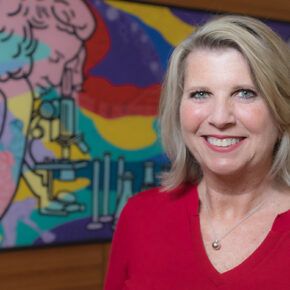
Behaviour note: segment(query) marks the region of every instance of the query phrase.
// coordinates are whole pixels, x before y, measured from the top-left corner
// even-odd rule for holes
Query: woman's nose
[[[235,124],[236,120],[233,108],[233,104],[232,104],[231,100],[222,98],[223,99],[220,98],[213,103],[212,109],[209,116],[209,123],[213,126],[217,128],[222,129],[229,127]]]

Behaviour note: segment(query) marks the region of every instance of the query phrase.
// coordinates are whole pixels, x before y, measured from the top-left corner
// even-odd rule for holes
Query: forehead
[[[208,60],[212,58],[218,60],[228,55],[230,55],[234,56],[242,62],[247,62],[247,61],[243,54],[238,50],[234,48],[228,47],[224,47],[220,48],[198,48],[194,49],[190,52],[186,58],[185,63],[185,68],[192,63],[197,60],[203,60],[207,59]]]
[[[250,68],[247,61],[243,55],[237,50],[232,48],[231,48],[227,48],[223,49],[197,49],[191,52],[188,56],[186,60],[184,74],[184,85],[187,85],[187,83],[197,82],[201,82],[205,85],[207,83],[213,82],[218,83],[218,82],[226,84],[232,82],[237,82],[254,85],[254,83]]]
[[[237,50],[233,48],[219,48],[215,49],[203,48],[199,48],[190,52],[186,58],[185,62],[184,71],[186,74],[189,70],[194,69],[197,73],[203,68],[207,68],[210,66],[216,66],[218,67],[222,65],[232,64],[236,64],[238,66],[242,66],[246,68],[246,69],[250,71],[250,67],[248,64],[247,60],[242,53]]]

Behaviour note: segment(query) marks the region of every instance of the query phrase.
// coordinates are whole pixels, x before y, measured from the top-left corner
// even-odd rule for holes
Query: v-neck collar
[[[260,245],[250,256],[237,266],[223,273],[218,272],[209,259],[206,252],[203,242],[201,232],[199,214],[199,200],[197,186],[192,186],[189,190],[190,200],[187,204],[187,209],[189,218],[193,249],[195,258],[203,269],[203,271],[216,286],[221,286],[229,281],[237,281],[246,274],[250,268],[253,272],[266,256],[271,254],[271,252],[275,250],[279,243],[277,243],[284,231],[289,231],[290,210],[278,215],[276,218],[270,231],[264,240]]]

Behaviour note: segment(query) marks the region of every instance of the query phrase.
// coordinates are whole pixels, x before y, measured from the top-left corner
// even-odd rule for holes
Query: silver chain
[[[207,213],[212,231],[214,235],[215,239],[215,240],[212,244],[213,248],[217,250],[220,249],[221,245],[220,244],[221,240],[222,240],[233,231],[241,224],[259,210],[266,202],[270,197],[272,194],[272,190],[269,195],[259,204],[253,209],[243,218],[231,228],[227,231],[219,238],[217,236],[216,232],[214,228],[213,223],[210,217],[209,210],[208,206],[206,202],[204,202]]]

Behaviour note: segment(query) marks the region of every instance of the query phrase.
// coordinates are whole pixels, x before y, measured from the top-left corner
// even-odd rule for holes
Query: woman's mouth
[[[206,141],[212,145],[214,146],[221,147],[227,147],[233,145],[234,145],[240,142],[243,138],[221,138],[223,139],[219,138],[211,137],[206,137]]]
[[[204,138],[205,144],[214,151],[226,153],[226,152],[230,152],[234,150],[242,144],[242,141],[246,139],[245,137],[222,136],[215,136],[217,137],[212,136],[203,136]]]

